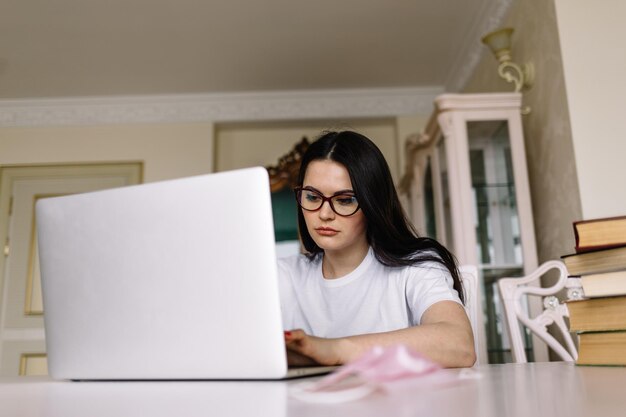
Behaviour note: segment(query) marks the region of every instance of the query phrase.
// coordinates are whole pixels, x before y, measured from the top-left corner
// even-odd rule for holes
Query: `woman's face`
[[[332,210],[327,200],[318,211],[302,210],[308,231],[316,244],[326,252],[332,251],[361,250],[367,247],[366,228],[366,220],[361,208],[350,216],[340,216]],[[354,194],[352,184],[347,169],[339,163],[329,160],[315,160],[308,165],[302,187],[315,190],[327,197],[334,195],[339,192]]]

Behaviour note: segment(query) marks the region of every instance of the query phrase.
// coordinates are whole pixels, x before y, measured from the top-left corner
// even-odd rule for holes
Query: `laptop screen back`
[[[287,372],[279,304],[275,248],[268,175],[263,167],[240,170],[42,200],[37,205],[38,235],[49,373],[57,379],[232,379],[279,378]]]

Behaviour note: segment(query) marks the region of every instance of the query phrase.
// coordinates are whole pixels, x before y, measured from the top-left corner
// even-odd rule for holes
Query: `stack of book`
[[[581,278],[583,291],[586,298],[582,300],[568,301],[568,306],[570,317],[570,330],[579,334],[579,356],[576,364],[585,365],[626,365],[626,216],[622,216],[575,222],[573,223],[576,241],[576,253],[561,257],[571,276]]]

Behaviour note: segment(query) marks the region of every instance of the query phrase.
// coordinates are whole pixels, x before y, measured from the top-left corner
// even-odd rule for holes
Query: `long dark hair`
[[[405,215],[398,197],[387,162],[378,147],[367,137],[352,131],[332,131],[324,133],[309,146],[302,159],[297,184],[302,187],[308,165],[315,160],[332,160],[346,167],[350,177],[353,189],[367,222],[367,239],[378,261],[387,266],[395,267],[411,265],[432,261],[442,264],[451,274],[460,299],[464,302],[464,296],[456,259],[446,248],[434,239],[419,236]],[[308,232],[302,210],[298,209],[298,225],[303,246],[310,255],[313,256],[324,251],[314,241]]]

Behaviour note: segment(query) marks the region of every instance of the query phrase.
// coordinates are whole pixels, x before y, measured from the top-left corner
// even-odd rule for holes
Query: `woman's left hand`
[[[298,329],[283,332],[288,355],[288,360],[290,365],[301,365],[307,362],[307,358],[315,364],[324,365],[340,365],[342,362],[339,352],[339,339],[327,339],[313,336],[306,334],[303,330]]]

